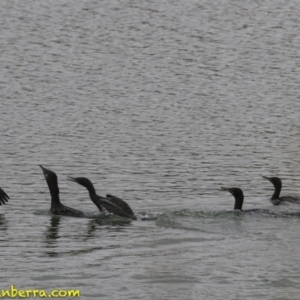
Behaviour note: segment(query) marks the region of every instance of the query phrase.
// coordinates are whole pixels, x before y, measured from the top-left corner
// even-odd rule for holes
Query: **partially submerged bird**
[[[280,197],[280,194],[282,186],[282,182],[280,178],[278,177],[271,177],[261,176],[265,179],[266,179],[272,183],[275,189],[273,194],[271,198],[271,202],[275,205],[279,205],[280,204],[284,201],[298,203],[300,203],[300,199],[299,197],[291,196],[286,196]]]
[[[4,205],[4,203],[5,205],[7,201],[8,203],[8,199],[10,199],[8,195],[4,192],[4,190],[0,188],[0,206]]]
[[[97,195],[94,187],[91,181],[88,179],[84,177],[72,178],[74,177],[72,177],[67,178],[71,181],[75,182],[83,186],[88,190],[90,197],[93,202],[98,208],[101,212],[104,207],[109,213],[111,213],[124,217],[130,218],[134,220],[136,219],[136,217],[129,205],[123,200],[122,199],[115,196],[109,194],[104,197]]]
[[[85,213],[79,210],[74,209],[66,206],[64,205],[60,202],[59,191],[57,176],[54,172],[45,168],[41,165],[40,165],[47,183],[51,196],[51,206],[50,210],[53,214],[57,215],[61,215],[77,217],[87,217]]]
[[[242,208],[244,200],[244,196],[243,192],[240,188],[234,187],[227,188],[225,187],[221,187],[222,190],[227,191],[233,195],[235,199],[234,211],[235,210],[239,210],[245,212],[256,212],[267,213],[271,213],[270,211],[263,209],[255,209],[243,210]]]

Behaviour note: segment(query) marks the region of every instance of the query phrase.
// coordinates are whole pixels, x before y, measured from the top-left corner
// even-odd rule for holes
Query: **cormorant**
[[[85,213],[79,210],[74,209],[63,205],[60,201],[59,194],[59,189],[58,185],[57,176],[54,172],[45,168],[41,165],[40,165],[49,188],[49,189],[51,196],[51,206],[50,210],[53,214],[57,215],[61,215],[77,217],[86,217]]]
[[[8,203],[8,199],[10,199],[8,195],[4,192],[4,190],[0,188],[0,206],[4,205],[4,203],[5,205],[7,201]]]
[[[120,216],[130,218],[136,221],[136,217],[133,212],[129,205],[123,200],[115,196],[109,194],[104,197],[97,195],[94,187],[92,183],[89,179],[82,177],[75,178],[71,177],[67,178],[71,181],[75,182],[83,186],[88,190],[90,197],[93,202],[98,208],[101,212],[104,207],[108,212],[109,212]]]
[[[271,213],[270,211],[262,209],[256,209],[242,210],[243,203],[244,199],[244,195],[242,190],[239,188],[233,187],[229,188],[221,187],[222,190],[227,191],[233,195],[235,199],[234,211],[235,210],[239,210],[245,212],[258,212],[267,213]]]
[[[272,183],[275,189],[275,190],[271,198],[271,202],[275,205],[278,205],[283,201],[291,202],[298,203],[296,202],[300,203],[300,199],[299,197],[291,196],[286,196],[280,197],[281,187],[282,189],[282,183],[280,178],[276,177],[271,177],[261,176],[265,179],[266,179]]]

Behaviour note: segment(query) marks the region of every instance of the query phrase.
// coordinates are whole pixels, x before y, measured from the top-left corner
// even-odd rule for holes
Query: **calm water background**
[[[9,205],[0,208],[1,290],[13,284],[20,289],[81,289],[82,299],[276,299],[299,299],[299,246],[300,218],[233,214],[233,197],[228,193],[220,191],[220,186],[240,186],[246,194],[244,208],[265,208],[277,211],[300,211],[300,206],[294,205],[275,207],[268,201],[273,188],[261,175],[277,175],[283,179],[284,193],[300,194],[299,150],[300,104],[299,100],[300,26],[300,3],[296,1],[172,1],[116,1],[66,1],[4,0],[0,6],[1,67],[0,71],[1,185],[11,198]],[[49,213],[50,197],[39,163],[58,173],[62,203],[89,212],[98,212],[83,188],[66,180],[68,176],[87,176],[93,181],[99,194],[111,193],[125,198],[137,214],[150,217],[148,221],[129,221],[116,218],[108,221],[62,217],[54,219]]]

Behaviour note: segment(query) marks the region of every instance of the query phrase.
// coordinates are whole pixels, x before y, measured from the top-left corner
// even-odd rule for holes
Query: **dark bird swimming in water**
[[[77,217],[86,217],[85,213],[79,210],[74,209],[63,205],[60,201],[59,194],[59,189],[58,185],[57,176],[54,172],[45,168],[41,165],[40,165],[47,183],[51,196],[51,206],[50,210],[53,214],[57,215],[61,215]]]
[[[275,189],[275,190],[271,198],[271,202],[275,205],[277,205],[281,204],[281,202],[285,201],[289,202],[300,203],[300,199],[299,197],[291,196],[286,196],[280,197],[281,187],[282,189],[282,183],[280,178],[276,177],[271,177],[261,176],[265,179],[266,179],[272,183]]]
[[[133,212],[129,205],[123,200],[122,199],[115,196],[109,194],[104,197],[97,195],[94,187],[92,183],[89,179],[82,177],[75,178],[71,177],[67,178],[71,181],[75,182],[83,186],[88,190],[90,197],[93,202],[98,208],[101,212],[104,207],[108,212],[109,212],[120,216],[130,218],[134,220],[136,219],[136,217]]]
[[[8,203],[8,199],[10,199],[8,195],[4,192],[4,190],[0,188],[0,206],[4,205],[4,203],[5,205],[7,201]]]
[[[244,200],[244,196],[243,191],[239,188],[233,187],[229,188],[221,187],[222,190],[227,191],[233,195],[235,199],[234,211],[235,210],[239,210],[245,212],[256,212],[267,213],[271,213],[270,211],[262,209],[256,209],[242,210],[242,208]]]

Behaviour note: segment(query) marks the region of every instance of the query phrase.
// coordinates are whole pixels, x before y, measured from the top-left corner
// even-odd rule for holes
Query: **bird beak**
[[[77,182],[76,178],[68,177],[67,180],[74,182],[76,182],[77,184]]]
[[[49,177],[48,176],[47,169],[46,169],[41,165],[39,165],[41,168],[43,172],[45,178]]]
[[[261,175],[263,178],[269,181],[270,181],[270,178],[265,176]]]

